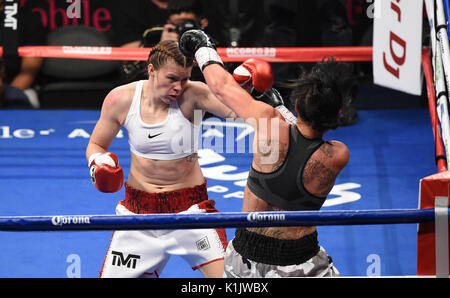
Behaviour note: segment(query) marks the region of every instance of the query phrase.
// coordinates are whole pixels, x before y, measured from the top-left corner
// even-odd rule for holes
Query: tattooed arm
[[[347,147],[343,143],[336,141],[328,141],[323,144],[311,157],[305,166],[302,178],[303,180],[303,184],[310,193],[319,197],[326,197],[333,187],[336,179],[341,170],[345,167],[349,159],[349,152]]]

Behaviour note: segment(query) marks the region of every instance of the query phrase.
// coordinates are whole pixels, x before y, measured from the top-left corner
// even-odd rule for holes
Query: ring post
[[[425,223],[423,222],[418,225],[417,248],[417,275],[422,276],[436,276],[440,277],[444,276],[448,277],[449,259],[449,239],[448,235],[449,231],[448,214],[448,198],[450,194],[450,171],[446,171],[420,179],[419,192],[419,209],[436,208],[435,221]],[[442,201],[445,201],[446,206],[442,206]]]

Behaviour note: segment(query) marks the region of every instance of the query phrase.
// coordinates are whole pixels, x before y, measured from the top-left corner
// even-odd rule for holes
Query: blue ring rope
[[[385,209],[383,210],[358,210],[350,211],[346,210],[338,211],[297,211],[275,212],[252,212],[248,213],[238,212],[192,214],[153,214],[131,215],[67,215],[45,216],[6,216],[0,217],[0,231],[53,231],[120,230],[169,229],[230,228],[244,227],[305,226],[346,225],[400,224],[432,222],[435,218],[435,209]]]

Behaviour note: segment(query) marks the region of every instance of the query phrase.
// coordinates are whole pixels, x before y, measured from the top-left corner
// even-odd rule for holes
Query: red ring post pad
[[[298,211],[276,212],[260,212],[240,213],[236,212],[196,214],[154,214],[132,215],[67,215],[45,216],[6,216],[0,217],[0,231],[60,231],[105,230],[134,230],[157,229],[189,229],[212,228],[258,227],[281,226],[301,226],[346,225],[398,224],[428,222],[434,221],[435,215],[434,209],[385,209],[387,210],[321,211]]]

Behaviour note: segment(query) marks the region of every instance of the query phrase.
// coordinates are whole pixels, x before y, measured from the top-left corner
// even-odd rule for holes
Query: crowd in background
[[[158,41],[173,12],[170,8],[171,3],[186,2],[194,6],[198,15],[198,25],[213,37],[218,47],[303,47],[371,45],[372,22],[371,11],[373,4],[370,0],[194,0],[78,0],[78,6],[75,1],[57,0],[20,0],[19,21],[19,46],[42,45],[85,45],[81,43],[96,43],[100,46],[135,47],[149,46]],[[125,64],[115,61],[85,61],[69,59],[45,59],[33,57],[23,58],[8,56],[0,64],[0,106],[4,108],[20,107],[39,108],[72,108],[87,107],[98,108],[106,93],[116,85],[121,84],[126,80],[140,78],[131,76],[125,71],[137,71],[141,66],[129,62]],[[298,69],[296,65],[287,63],[278,63],[273,65],[276,82],[296,77]],[[1,27],[4,23],[4,0],[0,0]],[[7,40],[0,30],[0,42],[3,46]]]

